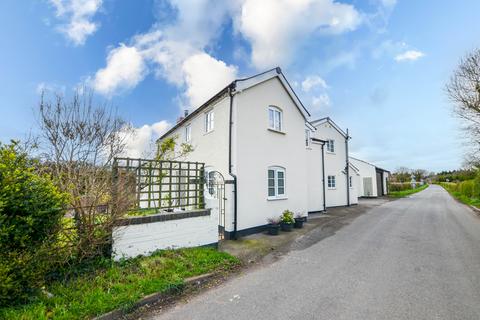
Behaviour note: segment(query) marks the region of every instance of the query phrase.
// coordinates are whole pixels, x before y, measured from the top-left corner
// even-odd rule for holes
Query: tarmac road
[[[440,186],[431,186],[425,190],[410,197],[389,202],[373,208],[331,236],[303,249],[291,251],[278,261],[260,268],[254,269],[219,286],[195,297],[190,302],[180,304],[159,314],[150,315],[154,319],[328,319],[480,319],[480,219],[467,207],[455,201]]]

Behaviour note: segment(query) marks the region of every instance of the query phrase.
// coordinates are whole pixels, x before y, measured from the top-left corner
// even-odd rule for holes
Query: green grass
[[[66,282],[53,282],[45,289],[55,296],[51,298],[41,297],[29,304],[13,307],[0,308],[0,319],[86,319],[94,317],[120,307],[127,310],[139,299],[149,294],[182,287],[185,278],[214,271],[229,271],[240,263],[237,258],[211,248],[190,248],[192,249],[170,250],[159,251],[148,257],[141,257],[120,262],[113,262],[108,266],[78,277]]]
[[[387,195],[390,197],[395,198],[401,198],[406,197],[413,194],[421,191],[427,188],[429,184],[425,184],[425,185],[418,187],[414,189],[405,190],[401,191],[391,192]]]
[[[441,186],[448,192],[456,199],[461,202],[468,205],[474,206],[480,208],[480,198],[472,197],[470,197],[466,195],[460,191],[458,191],[458,185],[459,184],[450,182],[451,183],[442,182],[438,184]]]

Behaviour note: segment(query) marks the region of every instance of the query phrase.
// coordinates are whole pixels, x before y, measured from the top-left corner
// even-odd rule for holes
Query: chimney
[[[190,110],[186,109],[184,111],[184,117],[187,117],[189,113],[189,111]]]

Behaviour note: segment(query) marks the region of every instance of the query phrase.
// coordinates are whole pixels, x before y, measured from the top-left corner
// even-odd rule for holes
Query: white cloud
[[[305,92],[309,92],[312,88],[319,87],[325,89],[329,88],[328,87],[327,82],[326,84],[325,80],[318,76],[308,76],[302,83],[302,90]]]
[[[264,0],[260,1],[252,0],[245,0],[241,9],[241,13],[236,22],[237,28],[246,39],[250,41],[252,49],[252,62],[258,68],[264,68],[279,65],[284,65],[288,63],[300,45],[314,33],[325,34],[337,34],[354,30],[361,24],[361,14],[351,5],[338,3],[331,0]]]
[[[225,64],[223,61],[216,60],[206,53],[199,53],[188,58],[183,64],[182,70],[185,76],[185,80],[187,87],[186,94],[192,106],[198,107],[220,90],[235,79],[237,75],[237,68],[233,66]]]
[[[121,46],[112,50],[107,59],[107,66],[97,72],[95,84],[96,90],[102,93],[111,95],[119,92],[122,87],[132,88],[138,84],[148,70],[153,71],[156,76],[165,80],[183,90],[181,101],[181,108],[196,108],[211,96],[234,79],[237,74],[237,68],[213,57],[206,52],[207,48],[212,44],[232,10],[230,3],[219,3],[212,0],[206,0],[193,2],[182,0],[171,0],[170,4],[176,9],[177,15],[174,23],[164,27],[156,25],[148,32],[134,36],[131,40],[129,46]],[[123,63],[112,63],[113,57],[128,49],[135,50],[130,53],[136,57],[134,66]],[[99,75],[104,75],[105,81],[100,81]],[[126,76],[118,78],[119,73]]]
[[[425,55],[423,52],[415,50],[409,50],[397,55],[396,55],[394,59],[398,62],[407,61],[414,61],[424,56]]]
[[[313,96],[311,100],[311,106],[310,111],[311,111],[313,115],[317,114],[320,112],[325,111],[325,109],[331,106],[331,101],[329,96],[327,93],[323,93],[317,96]]]
[[[150,125],[146,124],[142,126],[137,128],[133,128],[133,132],[129,134],[125,134],[125,149],[123,155],[124,156],[135,158],[146,157],[152,157],[155,152],[155,143],[156,139],[166,132],[172,125],[168,122],[162,119],[162,121],[154,123]]]
[[[120,46],[110,51],[107,58],[107,63],[106,67],[97,71],[93,80],[93,86],[96,91],[105,95],[109,96],[121,90],[129,89],[134,87],[143,79],[146,72],[144,60],[140,52],[134,47],[129,47],[122,44]]]
[[[56,8],[56,17],[66,22],[57,28],[70,40],[76,45],[83,45],[85,42],[88,36],[92,35],[98,28],[99,24],[92,21],[92,19],[100,8],[102,4],[102,0],[50,0],[50,3]]]

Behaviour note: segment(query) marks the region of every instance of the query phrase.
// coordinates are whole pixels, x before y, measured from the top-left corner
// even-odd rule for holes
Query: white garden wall
[[[140,255],[150,255],[154,250],[165,249],[171,249],[189,247],[195,247],[214,244],[218,243],[218,217],[215,210],[205,209],[207,210],[188,211],[172,213],[165,213],[143,217],[137,217],[121,220],[122,225],[115,227],[112,234],[113,239],[112,250],[114,259],[118,260],[122,258],[131,258]]]

